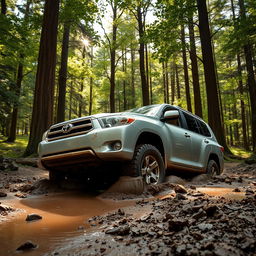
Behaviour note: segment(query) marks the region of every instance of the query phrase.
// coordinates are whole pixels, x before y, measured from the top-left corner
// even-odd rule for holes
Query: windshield
[[[149,116],[155,116],[157,113],[161,105],[147,105],[149,106],[144,106],[139,108],[135,108],[130,110],[125,111],[128,112],[143,114]]]

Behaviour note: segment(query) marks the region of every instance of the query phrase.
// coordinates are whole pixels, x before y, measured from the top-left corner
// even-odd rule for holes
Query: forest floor
[[[0,256],[15,255],[17,248],[21,245],[22,255],[208,255],[256,255],[256,164],[249,165],[242,163],[226,163],[224,173],[210,180],[206,175],[201,175],[187,179],[171,175],[164,184],[149,187],[143,194],[138,196],[115,193],[107,193],[76,191],[71,192],[60,188],[48,181],[48,172],[34,167],[21,165],[5,159],[0,159],[0,237],[1,245]],[[25,220],[29,213],[33,221]],[[33,164],[33,160],[25,164]]]

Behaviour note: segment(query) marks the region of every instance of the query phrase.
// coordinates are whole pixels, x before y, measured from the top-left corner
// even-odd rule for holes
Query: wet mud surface
[[[186,179],[172,175],[166,178],[166,183],[150,187],[141,195],[127,195],[115,192],[102,194],[97,191],[66,191],[48,181],[48,173],[37,168],[20,166],[18,170],[8,171],[0,170],[0,256],[17,255],[256,255],[256,165],[227,163],[223,174],[212,179],[204,175]],[[35,214],[43,218],[36,220],[26,221],[28,214]],[[22,245],[26,248],[19,251],[15,250]],[[32,243],[23,245],[28,241]]]

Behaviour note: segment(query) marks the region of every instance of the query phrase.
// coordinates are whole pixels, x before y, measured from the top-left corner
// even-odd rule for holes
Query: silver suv
[[[77,168],[84,168],[85,173],[92,170],[91,165],[100,165],[104,167],[107,163],[122,163],[122,174],[133,176],[142,176],[147,184],[155,184],[163,182],[165,177],[165,171],[168,169],[175,169],[205,173],[211,175],[220,174],[223,170],[223,147],[219,145],[210,127],[200,118],[184,110],[179,107],[166,104],[160,104],[158,105],[150,105],[130,110],[122,113],[100,114],[74,119],[53,125],[43,136],[43,138],[39,145],[39,165],[50,171],[50,178],[55,180],[63,174],[63,170],[71,172]]]

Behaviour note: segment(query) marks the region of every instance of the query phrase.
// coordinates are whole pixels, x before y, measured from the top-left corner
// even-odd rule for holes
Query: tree
[[[202,110],[201,96],[200,89],[199,79],[198,68],[197,54],[196,47],[194,30],[193,19],[193,12],[192,12],[188,20],[189,33],[190,45],[190,55],[192,72],[193,86],[194,98],[194,102],[195,114],[199,116],[199,117],[203,117]]]
[[[44,132],[47,130],[52,123],[53,119],[53,101],[55,78],[56,55],[57,33],[58,20],[59,8],[59,0],[54,1],[46,0],[45,3],[44,13],[41,36],[37,70],[36,79],[32,119],[31,123],[29,141],[24,155],[30,155],[36,153],[38,144],[40,141]]]
[[[248,36],[245,37],[245,42],[243,46],[245,57],[247,73],[247,79],[249,91],[251,108],[251,112],[252,118],[251,122],[252,126],[252,138],[253,152],[256,153],[256,101],[256,83],[254,70],[253,63],[253,59],[252,46]],[[247,20],[246,15],[246,11],[245,7],[244,2],[243,0],[239,0],[240,12],[240,19],[242,24],[245,25]]]
[[[226,153],[231,153],[226,143],[225,136],[224,132],[222,128],[221,116],[219,102],[219,97],[217,87],[217,82],[214,63],[213,54],[212,48],[211,35],[209,27],[208,13],[207,11],[206,0],[197,0],[197,4],[199,19],[199,28],[202,50],[203,61],[204,69],[204,73],[206,88],[207,95],[208,117],[208,121],[216,136],[218,141],[225,149]]]

